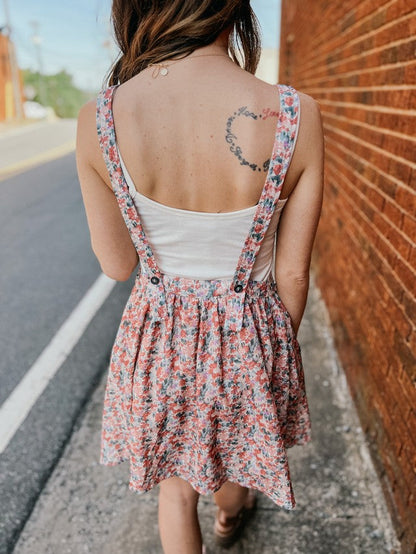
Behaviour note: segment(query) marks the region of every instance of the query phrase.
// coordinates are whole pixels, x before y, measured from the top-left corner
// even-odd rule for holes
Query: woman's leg
[[[202,540],[197,511],[199,495],[192,487],[189,483],[178,477],[172,477],[161,482],[159,494],[159,530],[163,549],[165,554],[201,554],[202,550]]]
[[[249,489],[228,481],[226,481],[218,491],[214,495],[215,502],[220,510],[219,515],[219,521],[224,524],[226,524],[227,520],[236,516],[243,506],[247,497],[248,491]]]

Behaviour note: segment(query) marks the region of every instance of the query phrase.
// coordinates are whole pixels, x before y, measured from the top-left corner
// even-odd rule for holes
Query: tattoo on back
[[[256,114],[248,110],[247,106],[243,106],[234,112],[233,115],[228,118],[226,126],[226,135],[225,137],[226,141],[230,146],[230,151],[236,156],[240,163],[240,165],[246,166],[255,171],[262,172],[267,172],[270,165],[270,159],[266,160],[262,165],[250,162],[244,157],[242,149],[237,143],[238,139],[233,130],[233,122],[239,117],[247,117],[256,120],[264,120],[269,117],[278,116],[278,112],[274,111],[269,108],[263,110],[262,114]]]

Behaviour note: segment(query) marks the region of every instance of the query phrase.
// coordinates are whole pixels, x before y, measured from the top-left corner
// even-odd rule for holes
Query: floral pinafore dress
[[[197,492],[205,494],[218,490],[226,480],[261,491],[283,508],[292,509],[295,505],[286,449],[296,444],[304,444],[310,440],[310,422],[300,350],[289,315],[282,302],[272,279],[263,282],[250,280],[251,271],[278,199],[294,148],[299,116],[299,96],[292,87],[278,85],[280,96],[280,112],[269,170],[250,230],[246,239],[232,280],[198,280],[164,275],[158,268],[152,248],[147,239],[122,170],[117,149],[112,109],[114,86],[100,92],[97,104],[97,127],[100,144],[119,206],[140,259],[140,269],[124,310],[112,351],[104,404],[102,436],[101,464],[112,465],[129,459],[131,471],[130,488],[138,493],[149,490],[162,480],[176,475],[189,482]]]

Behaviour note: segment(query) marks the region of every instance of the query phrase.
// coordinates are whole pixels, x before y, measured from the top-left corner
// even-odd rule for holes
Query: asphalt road
[[[23,166],[26,169],[33,167],[49,160],[57,158],[74,150],[75,142],[76,120],[72,119],[58,119],[54,121],[43,121],[18,126],[5,132],[0,132],[0,177],[5,174],[9,174],[21,171]]]
[[[88,229],[76,174],[74,154],[70,154],[0,182],[0,289],[1,293],[0,342],[0,405],[7,398],[99,275],[101,270],[90,248]],[[0,553],[10,552],[17,537],[72,431],[75,421],[107,366],[111,347],[124,304],[132,285],[131,281],[118,284],[92,320],[82,337],[34,406],[0,458]]]

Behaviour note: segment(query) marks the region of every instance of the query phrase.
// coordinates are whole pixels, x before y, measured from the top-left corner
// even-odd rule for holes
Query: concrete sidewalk
[[[52,121],[45,121],[8,128],[4,126],[0,133],[0,180],[40,164],[67,154],[75,149],[76,119],[57,119]]]
[[[304,359],[306,382],[312,419],[313,441],[306,446],[289,449],[290,466],[297,504],[296,509],[290,512],[280,509],[264,496],[259,497],[258,509],[248,524],[242,537],[228,552],[246,554],[367,554],[396,553],[400,551],[384,501],[343,375],[338,366],[326,324],[326,313],[316,289],[312,288],[300,337]],[[124,554],[161,554],[157,523],[157,489],[140,496],[127,490],[128,470],[127,464],[111,468],[98,466],[101,414],[104,380],[93,397],[73,436],[37,504],[15,548],[15,554],[79,554],[83,553]],[[215,546],[212,528],[215,510],[211,496],[200,498],[199,510],[202,532],[210,554],[226,552]]]

